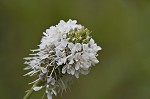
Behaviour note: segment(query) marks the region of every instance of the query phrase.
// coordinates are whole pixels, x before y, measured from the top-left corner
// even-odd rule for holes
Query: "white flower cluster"
[[[55,95],[61,91],[66,90],[68,84],[72,77],[80,78],[79,77],[80,74],[88,74],[91,66],[93,66],[99,62],[97,58],[97,52],[102,48],[98,46],[90,36],[89,37],[90,32],[88,29],[81,25],[77,24],[77,20],[69,20],[68,22],[64,22],[62,19],[59,24],[55,26],[52,26],[43,33],[44,35],[42,39],[38,49],[34,50],[31,50],[35,53],[33,54],[29,54],[33,56],[25,58],[26,62],[24,63],[28,65],[25,69],[26,70],[31,69],[31,71],[24,75],[31,75],[29,76],[38,75],[38,79],[31,83],[41,82],[37,84],[37,86],[32,89],[36,91],[37,91],[45,87],[48,99],[52,99],[52,95],[55,94]]]

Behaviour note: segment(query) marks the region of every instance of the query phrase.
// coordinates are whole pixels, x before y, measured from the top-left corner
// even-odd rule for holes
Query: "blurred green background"
[[[68,91],[57,97],[54,97],[54,99],[150,99],[150,32],[150,0],[0,0],[0,66],[1,64],[0,73],[0,99],[21,99],[25,95],[25,91],[31,87],[28,83],[34,80],[34,78],[25,77],[21,76],[28,71],[23,71],[24,66],[25,67],[23,58],[28,56],[30,49],[35,49],[40,42],[42,36],[42,32],[44,31],[52,25],[55,25],[62,19],[66,21],[71,18],[78,20],[78,23],[82,24],[89,28],[92,32],[91,36],[92,35],[95,40],[103,49],[99,54],[100,64],[93,67],[89,75],[80,77],[80,79],[74,80],[74,84],[70,87],[71,91]],[[32,95],[31,99],[41,99],[43,94],[44,90],[39,92]]]

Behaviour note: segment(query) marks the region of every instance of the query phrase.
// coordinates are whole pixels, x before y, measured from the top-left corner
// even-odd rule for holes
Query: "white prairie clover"
[[[97,58],[97,52],[102,48],[98,46],[97,45],[91,37],[92,36],[89,36],[90,32],[88,29],[81,25],[77,24],[77,20],[69,20],[68,22],[64,22],[62,19],[59,24],[55,26],[52,26],[43,33],[44,35],[42,39],[38,49],[34,50],[30,50],[35,54],[29,54],[32,56],[30,57],[25,58],[25,64],[29,65],[24,69],[26,70],[30,69],[31,71],[24,75],[34,76],[38,76],[38,79],[32,82],[31,84],[34,83],[33,87],[31,89],[26,95],[23,99],[27,99],[32,92],[34,89],[34,91],[38,91],[43,88],[47,89],[46,90],[45,92],[47,95],[48,99],[52,99],[52,94],[57,95],[57,93],[61,92],[67,88],[69,83],[73,77],[79,78],[80,73],[85,75],[88,74],[92,66],[93,66],[99,62]]]

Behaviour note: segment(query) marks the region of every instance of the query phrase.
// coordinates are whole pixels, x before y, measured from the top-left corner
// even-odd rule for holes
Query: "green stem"
[[[38,80],[32,87],[29,91],[28,89],[28,92],[26,94],[23,99],[29,99],[29,98],[32,94],[34,90],[32,89],[35,87],[40,83],[40,80]]]

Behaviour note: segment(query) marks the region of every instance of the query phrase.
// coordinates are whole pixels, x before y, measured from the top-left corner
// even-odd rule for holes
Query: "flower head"
[[[52,26],[43,33],[44,35],[41,40],[41,44],[40,44],[38,49],[32,50],[34,54],[29,54],[33,56],[25,58],[25,64],[29,65],[24,69],[26,70],[30,69],[31,71],[24,75],[34,76],[35,74],[39,78],[32,83],[35,83],[40,81],[40,84],[39,84],[33,88],[33,90],[38,91],[43,88],[46,88],[46,91],[48,99],[52,99],[53,94],[57,95],[60,91],[66,90],[68,86],[68,84],[72,78],[73,77],[79,78],[80,73],[85,75],[88,74],[92,66],[93,66],[99,62],[97,58],[97,52],[102,49],[94,42],[94,41],[90,35],[90,31],[88,29],[81,25],[77,24],[77,20],[70,20],[67,22],[61,20],[59,24],[55,26]]]

